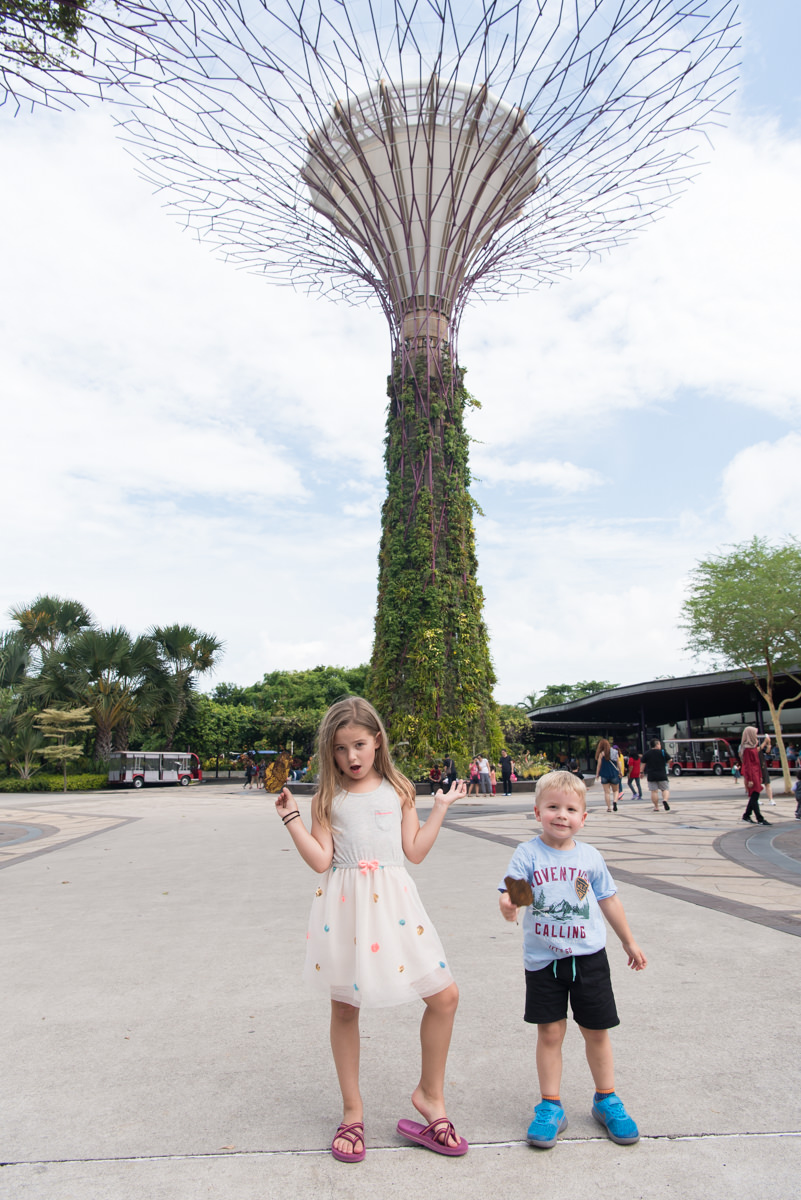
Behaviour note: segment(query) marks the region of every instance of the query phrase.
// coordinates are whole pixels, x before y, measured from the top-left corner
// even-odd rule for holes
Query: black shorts
[[[526,1002],[524,1020],[529,1023],[542,1024],[557,1022],[567,1018],[568,995],[574,1020],[586,1029],[599,1030],[612,1028],[620,1024],[613,993],[606,949],[602,949],[592,954],[573,956],[557,960],[545,967],[535,971],[526,969]]]

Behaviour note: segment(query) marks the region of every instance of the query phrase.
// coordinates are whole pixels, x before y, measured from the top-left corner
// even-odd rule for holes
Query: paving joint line
[[[204,1151],[190,1153],[125,1155],[54,1159],[12,1160],[0,1163],[0,1169],[11,1167],[40,1167],[145,1162],[173,1162],[244,1157],[287,1157],[330,1156],[330,1147],[307,1149]],[[640,1136],[640,1142],[694,1142],[715,1140],[801,1138],[801,1130],[781,1131],[738,1131],[683,1134],[645,1134]],[[525,1138],[470,1143],[471,1150],[506,1148],[529,1145]],[[601,1135],[578,1137],[572,1136],[560,1137],[559,1145],[579,1145],[610,1142],[610,1138]],[[419,1147],[408,1145],[392,1145],[376,1146],[368,1145],[368,1153],[419,1153]]]

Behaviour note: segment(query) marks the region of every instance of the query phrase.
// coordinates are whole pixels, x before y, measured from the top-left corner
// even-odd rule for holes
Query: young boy
[[[582,778],[556,770],[543,776],[537,784],[534,812],[542,827],[541,835],[517,847],[509,865],[506,879],[525,880],[532,886],[533,902],[525,911],[523,921],[526,992],[525,1022],[538,1024],[536,1063],[542,1097],[526,1135],[531,1146],[552,1148],[568,1123],[560,1100],[562,1045],[567,1025],[567,1000],[584,1038],[587,1059],[596,1089],[591,1113],[615,1142],[625,1145],[639,1141],[638,1128],[615,1093],[613,1057],[609,1029],[619,1024],[605,949],[606,935],[604,916],[621,941],[631,968],[638,971],[646,966],[646,957],[634,940],[613,881],[598,850],[573,838],[586,821],[586,789]],[[504,884],[499,887],[501,912],[507,921],[516,921],[518,910]]]

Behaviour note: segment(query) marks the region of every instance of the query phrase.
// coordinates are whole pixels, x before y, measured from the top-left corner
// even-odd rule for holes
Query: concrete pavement
[[[23,1200],[240,1200],[306,1197],[521,1198],[544,1189],[550,1196],[683,1197],[786,1200],[796,1195],[801,1159],[801,1109],[795,1017],[801,972],[801,857],[791,801],[779,798],[768,831],[741,824],[742,796],[730,782],[681,778],[672,789],[670,814],[652,812],[647,798],[608,816],[592,792],[585,838],[601,847],[617,880],[635,935],[650,959],[647,971],[634,975],[610,932],[610,955],[623,1025],[614,1034],[618,1088],[644,1135],[637,1147],[616,1147],[589,1117],[592,1087],[576,1029],[567,1032],[563,1097],[571,1124],[553,1152],[535,1152],[522,1140],[537,1096],[533,1029],[524,1025],[520,930],[500,920],[494,890],[514,843],[535,833],[528,797],[460,805],[415,876],[463,993],[448,1070],[449,1113],[472,1147],[465,1160],[449,1160],[404,1144],[394,1131],[398,1117],[415,1115],[408,1100],[418,1067],[417,1006],[365,1013],[361,1022],[368,1159],[357,1167],[334,1162],[327,1149],[339,1116],[337,1087],[327,1042],[327,1004],[306,994],[300,982],[305,926],[316,879],[298,858],[264,794],[234,786],[40,797],[4,796],[0,820],[0,956],[6,1038],[0,1118],[0,1196]]]

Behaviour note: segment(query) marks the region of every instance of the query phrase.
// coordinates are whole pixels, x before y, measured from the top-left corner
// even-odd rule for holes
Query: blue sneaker
[[[552,1148],[556,1143],[558,1134],[566,1128],[568,1122],[562,1106],[549,1101],[541,1101],[535,1108],[535,1115],[527,1131],[527,1141],[534,1147],[545,1149]]]
[[[622,1145],[635,1144],[639,1139],[639,1133],[636,1124],[626,1111],[622,1102],[616,1094],[612,1093],[601,1101],[593,1100],[592,1115],[597,1122],[605,1127],[608,1135],[615,1142]]]

